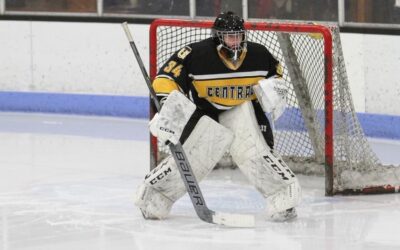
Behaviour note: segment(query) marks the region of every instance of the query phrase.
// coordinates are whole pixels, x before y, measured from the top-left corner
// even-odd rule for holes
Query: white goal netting
[[[262,44],[267,47],[274,57],[282,63],[284,71],[283,76],[289,90],[287,100],[288,106],[284,114],[274,123],[275,149],[295,172],[310,174],[325,174],[327,179],[326,193],[330,195],[337,193],[356,193],[360,192],[369,193],[397,191],[400,184],[400,169],[393,166],[382,166],[369,145],[358,120],[353,104],[343,57],[338,27],[330,26],[332,50],[328,54],[326,48],[327,38],[317,32],[313,33],[307,32],[308,25],[296,24],[265,24],[247,24],[248,30],[248,40]],[[169,23],[165,21],[152,23],[151,45],[152,44],[153,75],[174,52],[185,45],[210,37],[211,21],[198,22],[182,21]],[[332,98],[332,120],[326,118],[326,103],[328,97]],[[327,71],[332,73],[333,90],[325,89]],[[153,146],[158,152],[158,161],[162,158],[168,148],[157,146],[154,140]],[[221,160],[221,165],[232,165],[228,156]],[[329,161],[329,150],[330,146],[334,156],[332,167]],[[325,142],[330,134],[333,136],[333,145]],[[326,168],[333,168],[327,172]]]

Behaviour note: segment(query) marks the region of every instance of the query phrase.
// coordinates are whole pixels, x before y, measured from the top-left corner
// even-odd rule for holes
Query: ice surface
[[[198,219],[187,196],[178,201],[174,206],[168,219],[161,221],[145,221],[132,201],[136,187],[141,181],[149,166],[147,121],[142,120],[52,115],[0,113],[0,249],[8,250],[15,249],[49,249],[53,250],[88,249],[146,249],[181,250],[304,249],[310,250],[323,249],[394,249],[400,249],[400,239],[397,234],[400,223],[400,194],[324,197],[324,179],[320,177],[299,176],[303,191],[303,200],[298,209],[299,218],[291,222],[281,223],[266,222],[263,217],[264,202],[261,196],[251,187],[238,170],[216,170],[201,184],[208,206],[214,210],[228,212],[257,213],[257,224],[255,229],[235,229],[205,223]],[[372,146],[385,163],[400,164],[399,152],[400,143],[373,139]]]

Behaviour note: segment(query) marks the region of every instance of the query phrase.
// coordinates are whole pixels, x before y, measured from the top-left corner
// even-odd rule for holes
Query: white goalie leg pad
[[[231,146],[230,151],[233,159],[243,173],[254,186],[266,197],[271,196],[286,188],[297,181],[296,176],[278,155],[267,145],[261,132],[254,113],[254,109],[251,102],[246,102],[222,114],[219,117],[220,123],[230,129],[234,134],[234,140]],[[278,210],[282,211],[286,209],[285,206]]]
[[[266,200],[267,204],[266,215],[273,220],[278,221],[283,221],[291,218],[296,216],[295,211],[291,211],[287,214],[286,210],[293,208],[298,205],[301,199],[301,188],[297,179],[297,177],[294,182],[289,185],[285,188],[279,191],[272,195],[268,196]]]
[[[185,152],[197,181],[200,182],[213,168],[222,156],[228,149],[233,139],[233,135],[230,131],[207,116],[203,116],[199,121],[183,146]],[[173,202],[174,202],[186,193],[186,190],[178,169],[172,156],[168,156],[152,171],[147,175],[142,186],[150,187],[153,191],[143,199],[136,197],[136,204],[142,211],[145,218],[161,219],[168,215]],[[149,205],[149,204],[158,202],[159,199],[161,206]],[[171,200],[171,204],[167,203]],[[156,211],[151,211],[152,208]]]
[[[185,95],[178,91],[174,89],[168,96],[160,112],[156,114],[150,122],[150,132],[160,141],[164,143],[168,141],[174,144],[178,142],[183,131],[192,114],[195,112],[196,108],[195,104],[190,101]]]
[[[162,219],[166,217],[169,213],[174,202],[155,189],[143,183],[138,189],[134,200],[134,204],[139,207],[144,217],[148,219]]]

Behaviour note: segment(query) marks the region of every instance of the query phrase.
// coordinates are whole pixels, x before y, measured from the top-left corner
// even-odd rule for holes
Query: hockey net
[[[287,100],[288,106],[285,112],[274,124],[275,149],[283,158],[293,171],[298,173],[324,175],[326,179],[326,195],[354,193],[375,193],[398,192],[400,184],[400,169],[393,166],[383,166],[372,150],[363,132],[354,109],[344,62],[338,28],[334,26],[328,26],[294,23],[245,23],[248,40],[262,44],[280,61],[283,67],[283,77],[287,85],[288,91]],[[212,21],[192,21],[160,19],[153,22],[150,29],[150,77],[154,78],[158,70],[175,51],[188,44],[210,37]],[[157,139],[151,138],[152,162],[152,168],[168,153],[168,149],[157,144]],[[220,165],[232,165],[228,154],[221,160]]]

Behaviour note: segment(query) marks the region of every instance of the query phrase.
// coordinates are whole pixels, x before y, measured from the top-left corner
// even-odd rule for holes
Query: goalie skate
[[[270,217],[270,220],[276,222],[282,222],[291,220],[296,218],[297,217],[297,213],[295,208],[291,208],[274,214],[273,213]]]

